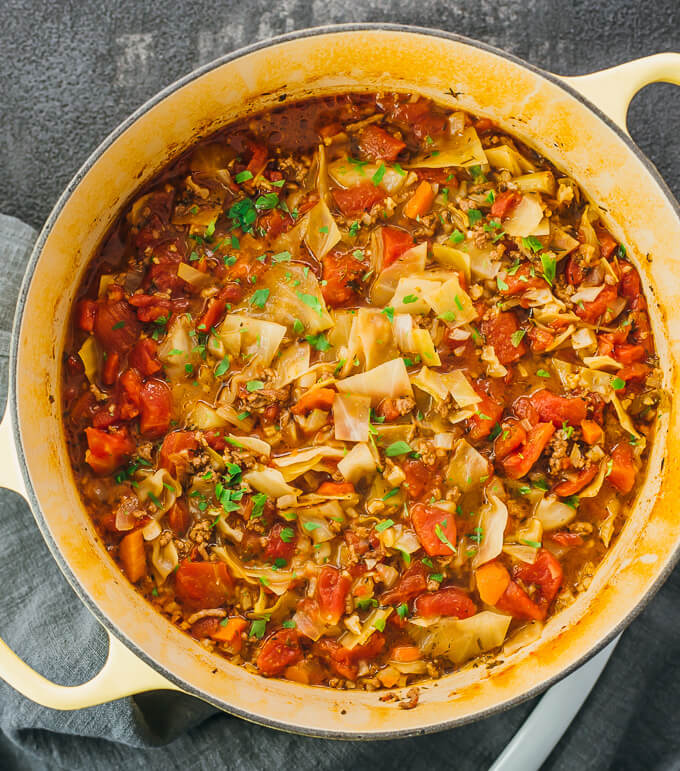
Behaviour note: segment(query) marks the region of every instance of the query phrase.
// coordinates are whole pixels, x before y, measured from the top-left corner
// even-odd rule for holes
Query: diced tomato
[[[574,309],[575,313],[582,319],[587,322],[593,323],[603,315],[611,304],[618,297],[616,287],[607,284],[600,292],[598,296],[591,302],[586,302],[577,304]]]
[[[359,138],[358,147],[361,157],[371,160],[380,160],[394,161],[406,146],[404,142],[396,138],[383,129],[375,125],[371,124],[366,127],[361,133]]]
[[[401,124],[406,131],[417,139],[425,141],[427,137],[434,138],[445,131],[446,125],[446,116],[433,112],[431,103],[424,99],[419,99],[414,102],[397,102],[390,108],[390,114],[393,119]]]
[[[481,401],[475,405],[476,409],[476,413],[467,420],[468,432],[469,437],[474,441],[487,437],[491,432],[493,428],[500,420],[504,409],[503,405],[499,402],[489,393],[490,387],[489,381],[481,380],[473,384],[473,388],[481,398]]]
[[[565,423],[577,427],[586,417],[587,406],[585,400],[579,397],[567,397],[559,396],[546,389],[542,389],[532,394],[530,398],[533,406],[536,410],[540,420],[546,422],[551,421],[559,429]]]
[[[589,484],[594,478],[598,471],[598,466],[594,464],[582,469],[572,474],[568,475],[566,480],[561,482],[553,488],[553,493],[558,496],[563,497],[568,497],[574,495],[579,492]]]
[[[643,345],[622,344],[615,346],[613,353],[613,358],[625,366],[640,361],[646,357],[646,351]]]
[[[490,209],[491,217],[496,217],[502,220],[507,217],[522,199],[522,194],[515,191],[507,191],[497,195]]]
[[[169,527],[177,536],[182,537],[184,536],[191,522],[191,516],[185,501],[181,499],[177,499],[171,508],[166,514]]]
[[[641,381],[645,379],[651,370],[649,366],[640,362],[636,362],[624,367],[617,372],[616,376],[627,382],[634,381]]]
[[[417,560],[400,576],[395,585],[381,595],[380,600],[382,605],[396,605],[409,601],[426,590],[427,586],[429,570],[421,561]]]
[[[496,603],[496,607],[500,610],[510,614],[515,618],[530,620],[544,620],[545,614],[542,609],[535,603],[531,599],[523,589],[515,581],[511,580],[508,585],[504,593]]]
[[[411,521],[419,541],[430,556],[442,555],[447,556],[453,554],[455,550],[457,532],[454,516],[448,512],[435,506],[426,505],[421,503],[417,503],[410,508]]]
[[[180,476],[181,469],[186,469],[191,454],[197,450],[199,445],[198,440],[195,433],[190,431],[175,431],[165,435],[161,448],[159,459],[159,466],[166,469],[174,477]]]
[[[250,139],[246,139],[245,143],[251,154],[246,168],[255,176],[262,172],[266,163],[267,155],[267,148],[262,144]]]
[[[531,425],[536,425],[539,421],[538,413],[534,406],[533,406],[531,398],[527,396],[519,396],[513,404],[513,411],[516,417],[521,420],[528,420]]]
[[[477,613],[477,607],[467,593],[453,586],[443,588],[435,592],[423,594],[416,597],[414,605],[415,612],[424,618],[429,618],[437,616],[451,616],[461,619],[467,618]]]
[[[528,473],[539,458],[555,431],[555,426],[551,423],[537,423],[527,434],[526,441],[520,448],[509,455],[502,461],[502,465],[507,475],[513,479],[518,479]]]
[[[356,217],[368,211],[376,204],[383,200],[385,193],[380,187],[367,180],[353,187],[346,189],[337,188],[332,190],[332,195],[336,203],[342,214],[346,217]]]
[[[328,305],[334,308],[345,304],[355,299],[359,286],[360,279],[368,268],[350,254],[343,254],[339,252],[332,251],[323,258],[323,279],[326,283],[322,287],[322,292],[324,299]]]
[[[109,432],[89,427],[85,429],[88,446],[85,459],[95,473],[102,475],[110,474],[124,462],[134,451],[136,447],[135,443],[124,428],[114,432]]]
[[[144,376],[149,377],[155,375],[162,369],[162,365],[158,358],[158,344],[150,338],[137,341],[130,352],[129,359],[129,365],[139,370]]]
[[[577,255],[572,255],[569,259],[565,271],[566,281],[573,286],[579,286],[584,279],[585,273],[582,259]]]
[[[547,287],[547,283],[544,278],[538,275],[533,267],[529,262],[524,262],[513,274],[507,273],[505,280],[507,288],[500,291],[503,296],[512,296],[523,293],[530,289]]]
[[[531,327],[528,332],[528,336],[530,343],[531,350],[535,353],[543,353],[555,342],[555,336],[546,330],[536,327]]]
[[[443,186],[450,186],[456,188],[458,184],[457,178],[450,168],[413,168],[410,170],[414,172],[419,180],[423,180]]]
[[[516,340],[517,346],[513,341],[513,337],[520,329],[515,313],[511,311],[494,312],[490,317],[482,319],[481,330],[488,343],[492,345],[500,363],[505,365],[514,363],[526,354],[527,350],[523,339]]]
[[[475,125],[475,129],[479,135],[496,129],[496,125],[491,119],[487,118],[481,118],[476,121]]]
[[[389,653],[389,659],[393,661],[398,661],[403,663],[416,661],[422,658],[422,653],[418,647],[414,645],[400,644],[393,646]]]
[[[139,415],[141,404],[141,395],[143,384],[140,373],[135,368],[129,368],[122,373],[118,379],[119,393],[119,397],[117,407],[118,416],[123,420],[131,420]]]
[[[225,429],[211,429],[204,432],[204,437],[209,446],[215,451],[220,453],[224,451],[227,445]]]
[[[385,648],[385,636],[379,632],[374,632],[366,643],[362,645],[356,645],[353,649],[346,648],[335,640],[323,638],[314,644],[313,652],[327,660],[337,675],[352,681],[356,679],[358,672],[357,662],[363,660],[370,661]]]
[[[631,337],[634,342],[643,346],[648,353],[653,353],[654,346],[648,315],[644,310],[633,310],[630,315],[632,326]]]
[[[198,322],[197,330],[207,332],[217,325],[226,312],[227,303],[234,304],[240,301],[244,292],[242,285],[231,281],[224,286],[214,297],[209,300],[206,308]]]
[[[635,301],[637,309],[643,309],[646,305],[642,291],[640,279],[639,275],[634,267],[625,263],[621,263],[621,272],[620,291],[621,295],[627,299],[630,305]]]
[[[513,570],[514,578],[519,578],[526,586],[535,585],[538,591],[538,597],[535,601],[545,617],[548,608],[557,594],[563,582],[563,571],[560,563],[547,549],[541,548],[534,563],[522,563],[515,566]]]
[[[314,409],[318,409],[327,411],[331,409],[337,392],[330,388],[319,388],[306,391],[291,409],[292,414],[305,414]]]
[[[570,548],[579,546],[583,544],[583,539],[580,535],[566,531],[552,532],[548,536],[551,540],[566,548]]]
[[[77,324],[80,329],[87,332],[93,332],[97,310],[97,302],[90,299],[83,299],[78,303],[76,311],[77,315]]]
[[[94,335],[108,353],[114,352],[119,354],[127,352],[139,336],[140,325],[132,308],[126,300],[122,300],[99,302],[94,323]]]
[[[494,451],[496,460],[501,461],[512,452],[525,443],[527,434],[523,426],[517,421],[511,420],[501,424],[501,432],[494,441]]]
[[[400,228],[389,226],[381,227],[383,247],[383,261],[382,265],[383,269],[390,266],[393,263],[407,251],[414,246],[414,242],[410,233]]]
[[[295,552],[298,538],[297,533],[294,529],[281,523],[275,523],[267,537],[267,543],[264,554],[265,559],[272,561],[279,559],[284,559],[287,563]],[[283,540],[282,533],[284,530],[288,531],[293,529],[293,535],[287,540]],[[289,533],[285,536],[288,538]]]
[[[110,351],[106,353],[102,367],[101,374],[101,380],[106,385],[113,385],[116,381],[118,375],[120,364],[120,354],[116,351]]]
[[[183,604],[195,610],[221,607],[225,605],[233,587],[233,580],[227,569],[226,563],[220,562],[194,562],[185,560],[179,564],[175,576],[175,589],[178,600]]]
[[[168,318],[172,315],[173,309],[173,301],[159,294],[135,294],[130,297],[129,302],[136,310],[138,320],[145,323],[155,321],[162,318]]]
[[[220,622],[220,618],[214,616],[202,617],[192,625],[190,631],[191,634],[194,638],[199,639],[210,637],[218,631]]]
[[[632,447],[628,444],[620,443],[615,446],[611,453],[611,469],[607,479],[621,493],[626,494],[630,492],[634,485],[636,476],[636,471]]]
[[[338,482],[326,481],[321,484],[317,490],[317,495],[338,496],[351,495],[356,492],[353,484],[348,482]]]
[[[303,654],[299,642],[299,633],[294,629],[288,629],[282,628],[271,634],[265,641],[256,659],[256,666],[262,674],[269,676],[279,675],[288,667],[302,660]]]
[[[321,617],[327,624],[336,624],[344,613],[346,598],[351,585],[351,578],[336,568],[326,565],[321,570],[318,576],[316,591]]]
[[[172,410],[172,395],[168,384],[164,381],[156,379],[150,379],[145,382],[141,392],[140,425],[140,432],[144,435],[152,438],[161,436],[169,430]]]
[[[395,399],[391,398],[386,398],[381,400],[377,407],[375,408],[375,412],[379,417],[383,417],[388,423],[393,421],[400,417],[402,413],[397,408]]]
[[[611,255],[616,249],[618,247],[618,243],[610,233],[605,228],[595,224],[594,228],[600,245],[600,252],[602,257],[608,260]]]
[[[410,459],[405,460],[401,467],[406,477],[403,487],[407,497],[411,500],[416,500],[420,498],[425,490],[430,479],[431,474],[427,467],[422,460],[408,458]]]

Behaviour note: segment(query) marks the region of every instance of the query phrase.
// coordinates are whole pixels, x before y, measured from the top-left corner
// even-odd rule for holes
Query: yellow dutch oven
[[[135,190],[169,160],[203,136],[247,114],[311,95],[384,90],[418,92],[451,108],[458,107],[488,117],[529,143],[582,185],[617,238],[625,244],[643,279],[666,389],[671,395],[680,391],[680,211],[662,179],[627,136],[625,122],[629,100],[643,85],[662,80],[680,84],[680,54],[659,54],[587,76],[561,79],[483,44],[439,31],[381,25],[329,27],[299,32],[239,50],[185,77],[148,102],[108,137],[82,167],[53,210],[35,246],[20,295],[11,350],[9,406],[1,430],[0,484],[21,493],[30,503],[35,520],[67,580],[110,634],[110,655],[99,675],[85,684],[66,688],[45,680],[0,642],[0,676],[28,698],[55,709],[78,709],[151,689],[172,689],[190,693],[236,715],[269,726],[323,737],[384,738],[435,731],[483,717],[533,696],[581,664],[632,620],[667,576],[680,555],[680,417],[677,401],[660,417],[645,480],[626,525],[587,589],[569,608],[549,620],[540,638],[520,649],[501,650],[492,660],[421,685],[418,708],[407,710],[380,699],[381,692],[339,691],[256,676],[207,651],[157,613],[127,582],[99,540],[75,487],[62,429],[60,395],[61,353],[71,304],[87,265],[116,215]]]

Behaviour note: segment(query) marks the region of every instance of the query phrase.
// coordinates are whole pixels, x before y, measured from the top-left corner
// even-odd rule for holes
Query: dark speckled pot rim
[[[107,136],[86,160],[65,189],[47,219],[34,245],[20,290],[13,325],[10,354],[8,408],[12,421],[14,442],[29,504],[36,522],[57,564],[80,599],[109,633],[119,639],[144,662],[185,692],[201,699],[228,713],[260,725],[298,734],[329,739],[358,740],[397,739],[443,731],[498,714],[538,695],[585,663],[625,629],[646,606],[668,577],[680,558],[680,547],[632,611],[607,633],[605,637],[586,654],[538,686],[473,715],[434,723],[424,728],[379,731],[366,733],[340,730],[302,729],[298,726],[235,708],[227,702],[219,700],[180,678],[152,658],[121,633],[114,622],[100,610],[61,553],[47,526],[30,479],[21,435],[16,394],[18,346],[25,305],[34,272],[46,241],[71,194],[101,156],[135,121],[168,96],[210,71],[249,54],[278,44],[314,36],[357,31],[390,31],[442,38],[470,46],[511,61],[559,87],[599,117],[642,163],[680,220],[680,207],[662,177],[629,136],[599,109],[559,77],[495,47],[461,35],[430,28],[398,24],[370,23],[350,23],[309,28],[270,38],[233,51],[187,74],[162,90],[143,104]]]

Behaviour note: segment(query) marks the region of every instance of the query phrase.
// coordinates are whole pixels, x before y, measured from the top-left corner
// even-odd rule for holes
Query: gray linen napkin
[[[170,692],[155,692],[76,712],[56,712],[31,703],[0,681],[0,769],[15,769],[203,769],[226,768],[242,770],[279,768],[293,764],[297,771],[370,768],[374,770],[454,768],[460,771],[479,771],[488,768],[529,713],[537,700],[469,726],[430,736],[386,742],[335,742],[299,737],[256,726],[222,713],[194,698]],[[680,570],[676,570],[660,593],[624,635],[596,688],[545,766],[549,769],[680,769],[680,731],[676,717],[680,699]],[[26,503],[14,494],[0,490],[0,635],[30,664],[47,677],[64,684],[76,684],[90,678],[105,660],[107,642],[101,627],[80,602],[59,571],[41,537]],[[5,404],[7,387],[7,358],[11,324],[18,288],[36,231],[18,220],[0,214],[0,398]]]

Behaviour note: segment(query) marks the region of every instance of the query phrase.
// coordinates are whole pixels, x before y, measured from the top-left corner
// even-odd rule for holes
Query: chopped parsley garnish
[[[490,434],[489,432],[489,439],[492,441],[499,436],[502,432],[501,426],[500,426],[498,422],[492,427]]]
[[[512,345],[516,348],[519,346],[522,340],[526,333],[525,329],[518,329],[511,335],[511,339]]]
[[[360,226],[358,221],[356,221],[351,224],[349,228],[348,233],[351,237],[355,237],[358,233],[359,229]]]
[[[275,192],[270,192],[258,197],[255,203],[255,206],[258,210],[263,211],[274,209],[279,202],[279,195]]]
[[[394,308],[391,306],[387,306],[380,312],[385,315],[386,315],[390,322],[392,322],[394,318]]]
[[[541,251],[544,247],[540,240],[534,236],[531,236],[522,238],[522,243],[525,249],[532,251],[534,253]]]
[[[428,575],[428,580],[434,581],[440,583],[443,581],[443,574],[439,573],[433,573]]]
[[[255,637],[261,640],[265,633],[267,621],[266,619],[256,619],[252,621],[249,634],[250,634],[250,637]]]
[[[312,532],[320,527],[320,525],[318,522],[314,522],[308,521],[309,522],[305,522],[303,526],[306,531]]]
[[[397,614],[401,619],[405,619],[408,615],[409,611],[407,603],[401,603],[396,609]]]
[[[246,382],[246,390],[251,393],[260,390],[264,389],[264,382],[260,380],[251,380]]]
[[[254,178],[252,172],[246,169],[246,170],[239,172],[234,178],[235,182],[239,184]]]
[[[287,527],[282,529],[279,534],[282,541],[286,543],[290,543],[294,539],[295,535],[295,531],[291,528]]]
[[[395,524],[393,520],[388,518],[389,519],[384,520],[377,525],[376,524],[375,530],[378,532],[382,532],[391,527]]]
[[[112,325],[112,330],[117,330],[122,328],[125,327],[126,322],[122,320]]]
[[[408,443],[400,440],[393,443],[389,445],[386,449],[386,457],[394,457],[412,452],[412,449]]]
[[[536,371],[536,375],[543,378],[550,378],[551,376],[549,372],[542,368],[541,368]]]
[[[296,628],[296,624],[294,620],[290,619],[282,622],[282,627],[288,629],[292,629]]]
[[[508,284],[500,276],[497,276],[497,284],[499,291],[507,291],[509,288]]]
[[[284,251],[279,253],[272,255],[271,259],[273,263],[278,263],[292,260],[292,254],[288,251]]]
[[[555,257],[549,254],[541,254],[540,256],[543,269],[543,274],[545,279],[551,286],[554,282],[556,273],[556,261]]]
[[[252,201],[248,198],[244,198],[231,206],[228,212],[228,216],[233,222],[235,227],[240,227],[244,232],[248,232],[252,231],[252,226],[257,217],[257,211]],[[232,236],[232,246],[234,241]]]
[[[563,502],[570,507],[574,509],[577,509],[579,505],[579,499],[578,495],[571,495],[573,496],[566,497]]]
[[[317,297],[313,295],[300,292],[296,292],[297,297],[305,304],[317,312],[320,317],[324,316],[323,315],[323,308],[320,301]]]
[[[495,195],[493,190],[490,190],[487,195],[485,200],[489,203],[493,204],[495,200]]]
[[[382,498],[383,501],[386,501],[399,493],[399,488],[395,487],[396,488],[393,488],[385,494]]]
[[[373,623],[374,629],[375,627],[378,631],[383,632],[385,628],[386,621],[384,617],[379,617],[381,618],[376,618],[374,622]]]
[[[355,602],[356,606],[361,610],[365,610],[371,607],[377,607],[378,603],[376,599],[372,597],[364,597],[358,598]]]
[[[614,390],[623,390],[626,386],[626,381],[621,378],[617,376],[611,379],[611,385]]]
[[[533,548],[541,548],[542,544],[539,542],[531,540],[525,539],[520,539],[520,542],[524,544]]]
[[[448,538],[444,532],[440,523],[435,524],[435,534],[439,540],[453,551],[455,551],[455,548]],[[446,520],[443,520],[442,524],[446,525]]]
[[[267,501],[267,496],[263,493],[257,493],[252,497],[253,507],[251,514],[251,519],[261,517],[264,511],[264,507]]]
[[[378,186],[381,182],[384,176],[386,169],[385,163],[382,161],[380,165],[372,177],[372,182],[374,186]]]
[[[471,226],[477,223],[482,219],[483,215],[480,209],[471,209],[467,211],[468,220]]]
[[[465,235],[459,230],[457,229],[450,235],[448,240],[452,241],[454,243],[460,243],[465,240]]]
[[[321,332],[316,335],[307,335],[305,339],[312,347],[321,352],[324,352],[330,349],[332,346],[326,337],[324,333]]]
[[[454,322],[456,318],[456,314],[452,311],[446,311],[441,314],[437,317],[446,322]]]
[[[403,304],[411,304],[416,302],[419,300],[418,296],[411,294],[404,296],[402,299]]]
[[[218,364],[215,370],[215,375],[220,377],[226,373],[229,369],[230,365],[230,361],[228,356],[225,356]]]
[[[296,318],[293,323],[293,329],[297,334],[301,334],[304,330],[305,329],[304,325],[300,320]]]
[[[262,309],[263,309],[268,298],[270,293],[270,289],[257,289],[253,294],[250,301],[252,306],[253,305]]]

